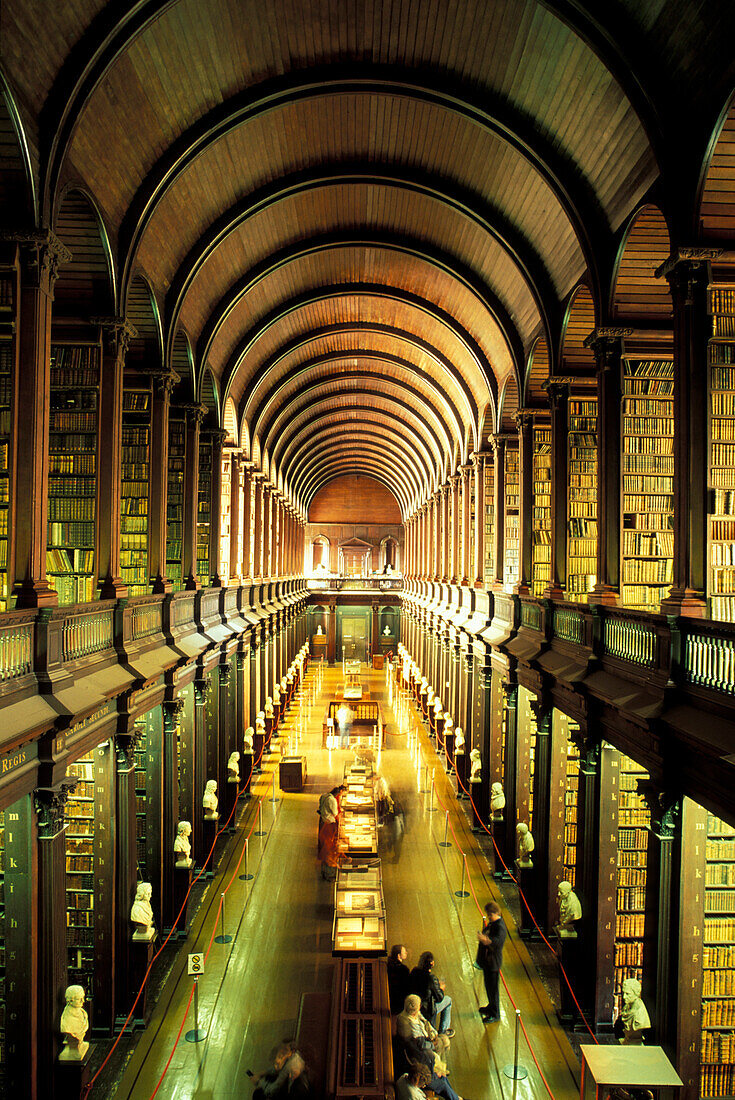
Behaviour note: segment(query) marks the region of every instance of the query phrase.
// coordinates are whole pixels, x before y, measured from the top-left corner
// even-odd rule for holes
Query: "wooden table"
[[[595,1086],[595,1099],[599,1100],[602,1089],[615,1087],[649,1089],[667,1087],[676,1088],[683,1084],[661,1046],[629,1045],[580,1045],[581,1061],[580,1100],[584,1100],[586,1079],[588,1072]]]

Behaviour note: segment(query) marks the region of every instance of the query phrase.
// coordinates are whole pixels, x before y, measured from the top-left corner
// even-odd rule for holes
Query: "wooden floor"
[[[332,886],[321,880],[316,855],[316,807],[319,795],[341,779],[348,751],[321,749],[321,716],[341,679],[340,668],[320,671],[310,670],[302,697],[300,750],[308,760],[309,781],[303,794],[277,794],[278,802],[271,802],[275,754],[264,768],[242,819],[150,1024],[131,1058],[115,1096],[143,1100],[153,1095],[170,1057],[157,1097],[221,1100],[252,1095],[246,1069],[264,1069],[270,1047],[280,1038],[293,1035],[301,991],[329,991],[333,968],[331,953]],[[579,1093],[579,1065],[510,920],[503,972],[549,1086],[547,1091],[522,1037],[519,1062],[529,1070],[527,1080],[514,1082],[502,1070],[512,1062],[515,1012],[501,985],[501,1023],[484,1026],[476,1009],[485,1002],[481,973],[473,968],[480,917],[475,898],[458,899],[463,851],[480,907],[492,897],[500,901],[488,868],[430,742],[422,735],[412,711],[389,704],[382,672],[368,672],[372,697],[383,701],[387,734],[378,766],[406,808],[406,831],[401,851],[383,851],[383,875],[389,943],[406,942],[414,965],[422,951],[431,950],[453,1001],[454,1037],[448,1059],[454,1089],[467,1100],[501,1096],[568,1100]],[[186,953],[207,949],[222,891],[226,891],[225,931],[234,938],[228,945],[213,944],[199,988],[199,1026],[208,1033],[205,1042],[189,1043],[184,1037],[194,1026],[192,1002],[177,1047],[171,1056],[193,986],[186,974]],[[237,866],[259,802],[265,836],[250,837],[248,860],[252,881],[240,881],[245,862]],[[299,717],[294,703],[282,739],[294,738]],[[438,802],[449,808],[451,848],[444,848],[445,813]],[[434,768],[436,787],[434,799],[424,788]]]

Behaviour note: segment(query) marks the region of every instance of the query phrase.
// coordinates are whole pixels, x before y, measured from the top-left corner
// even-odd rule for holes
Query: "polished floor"
[[[294,1034],[301,991],[329,991],[334,964],[331,954],[332,885],[321,881],[316,855],[316,807],[319,795],[339,781],[351,752],[321,748],[321,721],[328,701],[342,681],[341,669],[311,669],[299,701],[292,706],[281,740],[283,751],[298,748],[308,763],[308,781],[303,794],[282,794],[273,781],[276,753],[268,759],[228,849],[150,1023],[129,1062],[116,1094],[121,1100],[146,1100],[151,1097],[209,1100],[251,1096],[252,1087],[245,1071],[265,1069],[269,1049],[280,1038]],[[388,696],[383,673],[364,670],[364,682],[383,705],[387,733],[377,765],[406,809],[406,830],[400,848],[381,838],[389,943],[406,942],[414,964],[422,950],[431,950],[453,1001],[454,1036],[448,1058],[454,1089],[467,1100],[503,1097],[568,1099],[579,1094],[579,1065],[510,919],[503,975],[521,1016],[546,1084],[522,1035],[518,1061],[528,1072],[519,1082],[504,1072],[513,1062],[515,1009],[501,986],[501,1022],[484,1026],[476,1009],[485,1001],[481,974],[473,966],[481,906],[492,897],[502,901],[450,783],[409,706]],[[192,979],[186,974],[187,952],[207,951],[213,936],[222,932],[221,895],[224,899],[224,933],[233,938],[227,944],[212,943],[198,989],[198,1023],[204,1041],[186,1041],[195,1026]],[[464,853],[468,898],[459,898]],[[250,832],[246,866],[253,879],[245,881],[244,837]]]

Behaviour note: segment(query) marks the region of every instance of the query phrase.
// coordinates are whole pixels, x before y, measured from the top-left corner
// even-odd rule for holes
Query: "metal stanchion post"
[[[272,795],[270,801],[274,804],[280,800],[276,797],[275,776],[275,769],[272,774]]]
[[[249,848],[248,839],[246,836],[245,841],[245,854],[244,852],[245,868],[244,873],[239,876],[239,879],[243,881],[250,881],[253,879],[253,875],[249,873],[248,869],[249,855]]]
[[[215,937],[214,942],[220,944],[225,944],[232,941],[232,936],[225,933],[225,894],[221,892],[221,934]]]
[[[520,1023],[521,1012],[516,1008],[516,1019],[514,1045],[514,1061],[512,1065],[505,1066],[503,1070],[504,1074],[509,1078],[515,1080],[522,1080],[527,1078],[528,1074],[526,1068],[518,1064],[519,1045]]]
[[[206,1038],[206,1034],[204,1030],[199,1028],[198,1023],[198,976],[194,975],[194,981],[195,985],[194,992],[194,1021],[195,1025],[193,1029],[187,1032],[185,1036],[186,1041],[193,1043],[201,1042]]]
[[[457,898],[464,898],[469,897],[469,892],[464,889],[467,866],[467,858],[466,853],[462,853],[463,857],[461,882],[460,889],[454,893]]]
[[[262,799],[258,805],[258,824],[259,828],[254,834],[254,835],[262,837],[264,836],[266,831],[262,827]]]
[[[445,810],[445,821],[444,840],[441,842],[439,842],[439,846],[446,848],[452,846],[450,841],[448,843],[447,837],[449,821],[449,810]]]

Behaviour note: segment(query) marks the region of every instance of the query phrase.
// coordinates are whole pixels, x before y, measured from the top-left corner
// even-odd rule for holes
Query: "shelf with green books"
[[[567,549],[567,594],[570,599],[585,603],[596,582],[597,556],[597,397],[572,398],[568,406],[568,504]],[[623,488],[625,492],[629,480],[625,476]]]
[[[186,453],[186,421],[183,413],[179,415],[178,410],[171,409],[169,419],[168,444],[166,540],[166,573],[173,586],[174,592],[183,588],[182,558],[183,548],[184,492]]]
[[[709,447],[708,592],[710,617],[717,620],[735,622],[735,287],[711,286],[709,290],[709,308],[712,319],[712,335],[708,348],[709,374]]]
[[[213,459],[213,444],[211,438],[202,433],[199,442],[199,467],[196,536],[196,567],[199,583],[203,588],[211,584],[210,572],[210,541]]]
[[[99,419],[100,353],[97,344],[57,344],[51,346],[47,542],[47,574],[50,584],[57,590],[60,605],[91,601],[95,594],[95,571],[97,464]]]
[[[621,597],[623,606],[656,612],[661,601],[668,593],[673,577],[673,521],[674,425],[673,410],[674,378],[673,361],[665,359],[636,360],[629,358],[623,360],[622,451]]]
[[[532,476],[533,480],[532,531],[532,596],[541,597],[551,581],[551,431],[549,427],[534,427],[533,432]]]
[[[65,809],[66,824],[65,837],[67,924],[67,984],[80,984],[85,990],[87,1001],[93,996],[95,955],[94,946],[95,897],[94,884],[95,785],[94,780],[94,758],[91,752],[68,766],[68,774],[79,781],[68,798]]]
[[[518,584],[519,574],[519,496],[520,492],[519,471],[519,454],[517,442],[506,444],[505,463],[505,521],[503,571],[503,583],[507,590]]]
[[[702,1001],[702,1025],[700,1055],[700,1095],[704,1097],[731,1096],[735,1089],[735,861],[735,828],[708,812],[706,854],[704,880],[705,884]]]
[[[148,561],[151,406],[152,397],[150,389],[138,379],[126,379],[123,395],[122,428],[121,503],[121,529],[120,533],[121,575],[130,596],[143,595],[149,591]]]

